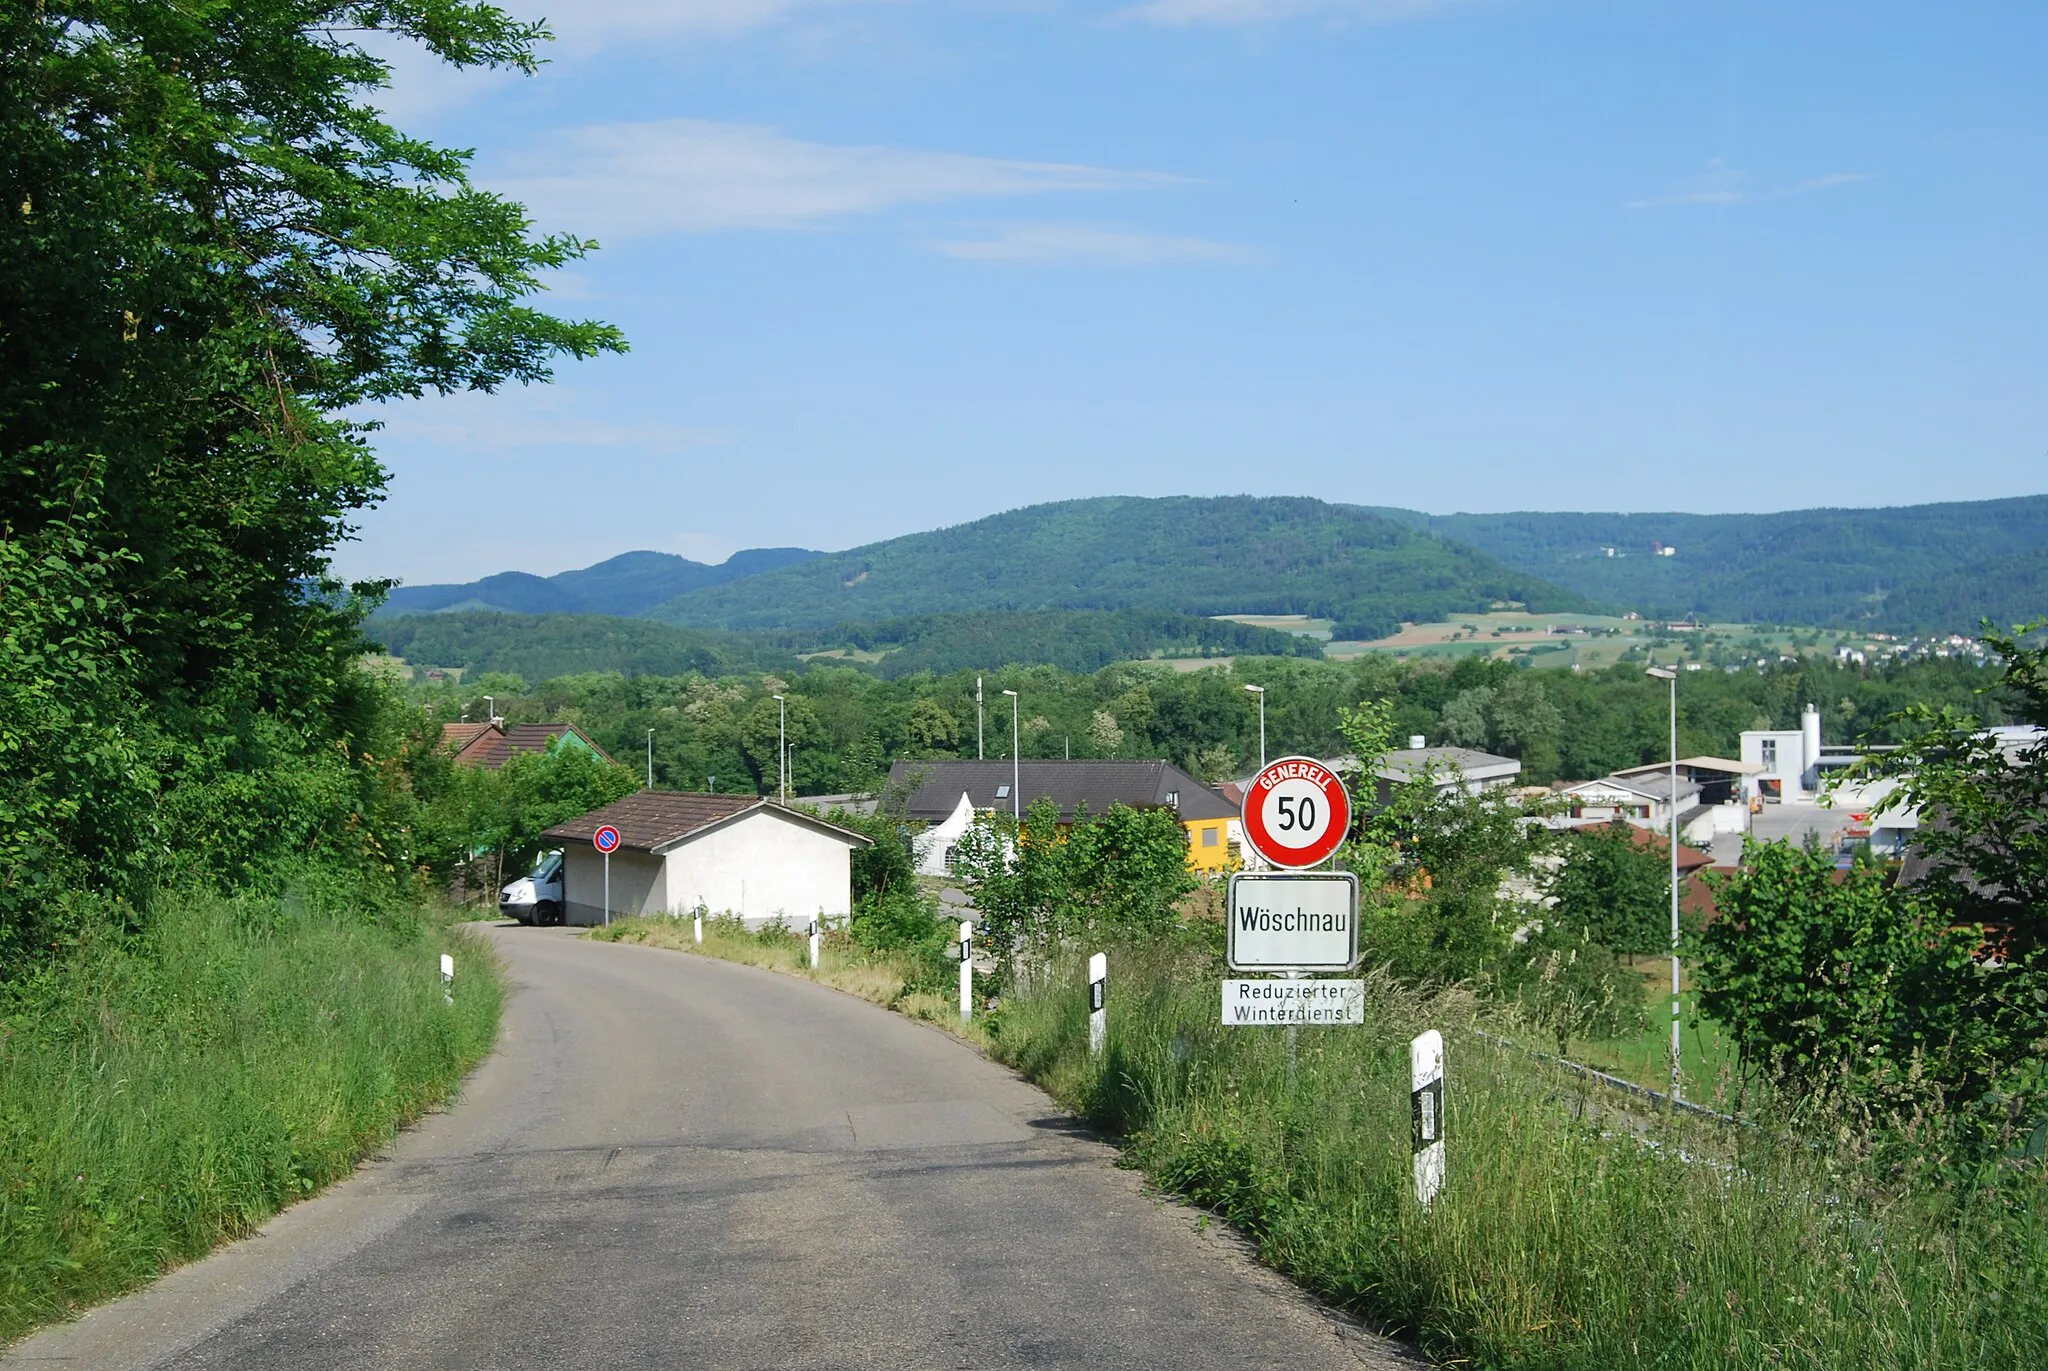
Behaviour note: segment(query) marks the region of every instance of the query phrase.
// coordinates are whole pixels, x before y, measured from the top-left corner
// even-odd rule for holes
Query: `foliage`
[[[1937,903],[1955,922],[1979,922],[1997,927],[1999,947],[2016,975],[2048,990],[2048,905],[2048,618],[2003,634],[1986,629],[1983,640],[2004,660],[1997,684],[2014,722],[2043,730],[2019,744],[1984,731],[1976,718],[1959,710],[1920,703],[1908,706],[1893,723],[1903,723],[1911,734],[1895,753],[1873,757],[1859,772],[1858,780],[1897,777],[1897,787],[1879,803],[1880,813],[1912,807],[1925,816],[1913,839],[1914,891]]]
[[[367,627],[368,636],[416,668],[458,669],[466,673],[507,673],[535,681],[592,672],[614,672],[627,676],[676,676],[692,673],[714,676],[760,671],[795,672],[800,665],[795,656],[754,636],[684,629],[642,620],[586,614],[523,615],[490,611],[470,610],[374,617]]]
[[[420,44],[448,63],[530,70],[541,29],[457,0],[210,0],[175,6],[129,0],[56,1],[0,8],[0,364],[0,563],[10,650],[0,661],[0,765],[6,772],[0,939],[17,974],[25,949],[49,944],[50,881],[140,897],[149,883],[183,871],[230,883],[271,871],[300,844],[398,873],[397,833],[377,825],[391,777],[369,744],[382,725],[378,685],[356,670],[361,616],[380,586],[339,587],[327,574],[327,552],[381,492],[385,475],[349,407],[396,397],[545,379],[552,356],[621,349],[615,330],[554,319],[525,305],[542,272],[578,257],[588,243],[533,235],[520,208],[468,185],[464,157],[403,136],[362,101],[385,86],[390,65],[354,39],[368,29]]]
[[[1562,862],[1547,889],[1554,902],[1548,921],[1630,956],[1668,951],[1671,944],[1668,850],[1639,842],[1631,825],[1616,823],[1567,831],[1561,845]]]
[[[1516,890],[1533,891],[1540,862],[1556,839],[1512,796],[1496,788],[1475,796],[1461,787],[1440,788],[1426,774],[1391,787],[1389,801],[1369,814],[1353,853],[1371,853],[1379,865],[1360,870],[1362,887],[1370,873],[1380,877],[1376,887],[1368,886],[1361,910],[1361,939],[1369,962],[1388,967],[1397,977],[1415,984],[1436,985],[1475,980],[1491,972],[1511,948],[1515,933],[1538,915]]]
[[[543,831],[632,794],[640,788],[640,778],[632,769],[606,759],[578,743],[557,737],[546,749],[515,754],[496,770],[453,764],[441,753],[438,734],[417,744],[421,751],[433,754],[415,759],[415,776],[424,808],[421,855],[429,869],[442,876],[486,854],[492,859],[479,884],[493,890],[504,874],[525,872],[541,850]]]
[[[131,1288],[258,1226],[275,1211],[353,1170],[360,1157],[388,1143],[400,1125],[444,1100],[495,1039],[502,984],[489,947],[472,937],[432,926],[359,881],[339,880],[315,868],[295,874],[282,897],[166,895],[149,927],[136,939],[100,937],[0,989],[0,1341]],[[444,1003],[437,962],[444,950],[457,959],[453,1005]]]
[[[1180,925],[1179,904],[1197,885],[1186,864],[1186,834],[1172,811],[1113,805],[1101,816],[1078,815],[1064,827],[1051,801],[1039,799],[1019,823],[1001,814],[981,815],[954,847],[954,866],[978,909],[977,938],[1005,966],[1020,957],[1036,961],[1079,939],[1141,941],[1164,936]]]
[[[902,537],[684,594],[655,610],[652,618],[699,627],[799,629],[894,616],[1005,610],[1150,608],[1187,614],[1300,613],[1340,619],[1431,620],[1511,601],[1559,611],[1591,608],[1587,602],[1463,546],[1433,537],[1360,508],[1301,498],[1110,497],[1033,506],[952,528]]]
[[[1900,1122],[1919,1112],[1945,1109],[1967,1115],[1980,1134],[2001,1133],[2027,1105],[2023,1083],[2008,1070],[2033,1044],[2012,1042],[1982,1012],[1989,974],[1975,962],[1980,930],[1948,926],[1938,912],[1908,894],[1888,889],[1883,875],[1868,871],[1838,872],[1829,853],[1780,843],[1759,846],[1715,891],[1720,917],[1698,937],[1695,958],[1700,1007],[1734,1036],[1746,1066],[1780,1083],[1795,1096],[1840,1096],[1869,1110],[1877,1123]]]

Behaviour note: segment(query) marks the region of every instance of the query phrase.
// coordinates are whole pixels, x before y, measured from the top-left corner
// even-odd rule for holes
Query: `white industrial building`
[[[872,840],[805,812],[756,797],[645,791],[549,829],[542,837],[561,844],[565,855],[564,912],[568,923],[585,925],[604,922],[606,858],[592,846],[598,828],[609,825],[620,833],[620,846],[609,858],[611,916],[706,913],[736,916],[756,927],[779,921],[795,927],[818,915],[835,924],[851,914],[851,854]]]

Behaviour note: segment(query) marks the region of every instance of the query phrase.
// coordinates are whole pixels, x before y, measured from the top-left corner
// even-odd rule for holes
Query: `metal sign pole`
[[[603,920],[604,924],[607,928],[611,921],[611,911],[609,873],[610,852],[606,852],[603,859],[604,863],[604,913]]]

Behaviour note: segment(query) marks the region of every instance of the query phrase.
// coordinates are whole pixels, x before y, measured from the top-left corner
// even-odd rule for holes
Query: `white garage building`
[[[618,830],[622,842],[610,859],[610,908],[613,916],[690,913],[701,907],[713,915],[736,915],[756,927],[780,920],[796,928],[818,914],[837,923],[851,912],[851,853],[872,840],[806,813],[758,797],[645,791],[549,829],[543,836],[564,848],[564,913],[569,924],[600,924],[605,918],[605,859],[592,845],[593,834],[605,824]]]

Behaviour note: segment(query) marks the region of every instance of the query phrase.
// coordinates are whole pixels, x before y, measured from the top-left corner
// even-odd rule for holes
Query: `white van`
[[[505,885],[500,892],[500,914],[516,919],[520,924],[556,925],[563,922],[564,897],[563,852],[556,850],[544,855],[529,874]]]

